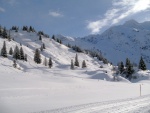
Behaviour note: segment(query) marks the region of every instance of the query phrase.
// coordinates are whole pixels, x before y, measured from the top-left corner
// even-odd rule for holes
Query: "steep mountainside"
[[[38,37],[37,33],[28,32],[20,30],[19,32],[11,31],[10,34],[11,38],[15,40],[9,41],[6,39],[0,38],[0,48],[2,48],[4,40],[5,41],[6,41],[7,54],[9,51],[10,47],[12,47],[14,51],[16,44],[19,48],[22,47],[23,49],[25,54],[27,54],[27,58],[28,60],[29,61],[25,62],[21,60],[17,60],[17,64],[19,65],[22,72],[39,73],[37,74],[41,73],[41,74],[45,73],[54,75],[59,72],[60,73],[65,70],[66,71],[67,71],[70,76],[75,76],[79,74],[76,73],[80,73],[79,76],[78,77],[88,78],[95,79],[99,79],[111,81],[113,77],[112,74],[112,67],[111,65],[103,64],[103,62],[98,60],[98,59],[90,57],[89,55],[82,53],[77,53],[73,50],[69,48],[62,44],[57,43],[57,42],[52,39],[42,36],[42,40],[39,40],[39,35]],[[0,62],[2,66],[3,66],[7,69],[8,66],[11,70],[14,70],[13,65],[12,67],[13,61],[13,60],[12,56],[8,54],[8,59],[1,56],[0,57]],[[45,44],[46,49],[45,49],[42,51],[40,51],[41,55],[42,63],[40,64],[36,64],[34,61],[34,57],[35,49],[37,48],[40,50],[42,44]],[[81,67],[75,67],[74,71],[70,69],[71,62],[71,58],[74,62],[76,54],[78,54],[79,66]],[[46,56],[47,61],[47,63],[50,56],[52,59],[53,65],[51,69],[48,68],[48,66],[44,66],[44,60]],[[86,68],[82,68],[82,63],[84,59],[85,61],[87,66]],[[101,65],[103,65],[103,68],[100,68]],[[120,78],[120,80],[123,80],[123,78]],[[8,65],[6,67],[3,65]],[[105,72],[107,71],[108,73]]]
[[[75,38],[71,40],[68,40],[68,38],[63,38],[63,43],[69,43],[73,45],[77,45],[85,49],[89,49],[100,50],[103,55],[110,61],[114,64],[116,65],[117,63],[121,61],[125,62],[125,59],[128,58],[133,62],[137,64],[139,63],[139,60],[141,56],[143,57],[146,62],[148,66],[149,69],[150,67],[150,22],[139,23],[134,20],[129,20],[131,21],[127,21],[125,24],[117,26],[112,27],[107,30],[101,34],[99,35],[92,35],[81,38]],[[59,36],[61,39],[62,37],[61,35],[61,37]]]

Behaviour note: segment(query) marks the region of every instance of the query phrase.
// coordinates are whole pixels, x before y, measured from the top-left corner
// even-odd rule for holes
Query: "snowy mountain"
[[[13,60],[12,55],[6,54],[8,55],[7,58],[0,56],[0,113],[58,113],[91,112],[99,112],[103,113],[113,111],[117,113],[126,111],[130,111],[128,112],[143,110],[148,111],[150,103],[149,104],[150,96],[143,96],[150,94],[150,89],[149,91],[150,83],[150,71],[138,71],[135,75],[137,79],[132,80],[133,83],[126,79],[118,75],[117,81],[113,82],[113,76],[115,73],[113,66],[109,64],[105,64],[101,61],[99,61],[96,57],[92,57],[88,54],[82,53],[78,53],[64,45],[59,43],[52,39],[42,36],[42,40],[39,40],[39,35],[35,32],[30,32],[19,30],[16,32],[15,30],[10,31],[10,36],[13,40],[9,41],[1,37],[0,38],[0,48],[4,47],[3,46],[3,42],[6,41],[6,48],[8,53],[11,47],[14,49],[16,45],[20,48],[22,47],[25,54],[27,54],[27,62],[22,60],[16,60],[17,66],[15,69],[13,66]],[[58,36],[64,41],[72,42],[72,44],[77,41],[85,47],[91,47],[99,43],[94,41],[100,36],[93,38],[88,38],[76,39],[69,37],[62,37],[61,35]],[[42,63],[38,64],[34,62],[35,49],[40,49],[44,43],[46,48],[40,51],[41,55]],[[70,69],[71,63],[71,59],[75,59],[77,53],[80,67],[75,67],[74,71]],[[46,57],[47,61],[51,56],[53,64],[52,69],[44,65],[43,62]],[[87,67],[81,69],[82,61],[85,60]],[[139,93],[139,84],[143,84],[142,87],[142,94]],[[136,98],[140,95],[145,97]],[[91,43],[91,46],[86,46]],[[130,102],[130,107],[128,106]]]
[[[90,55],[82,53],[78,53],[62,44],[57,43],[57,42],[52,39],[42,36],[42,40],[39,40],[39,36],[35,33],[30,32],[30,33],[21,30],[16,33],[15,31],[11,31],[10,34],[11,38],[15,40],[9,41],[6,39],[0,38],[0,48],[2,48],[4,40],[5,42],[6,40],[6,44],[7,52],[8,52],[11,47],[12,47],[14,51],[16,44],[19,48],[22,47],[23,49],[25,54],[27,54],[27,58],[28,60],[29,61],[25,62],[21,60],[17,60],[17,63],[20,67],[22,72],[41,73],[50,73],[55,70],[65,70],[72,74],[72,76],[77,73],[82,73],[80,77],[100,79],[104,80],[105,79],[109,81],[111,81],[113,76],[111,75],[113,74],[107,74],[106,71],[111,73],[112,67],[111,65],[107,65],[95,58],[92,58]],[[39,49],[40,50],[42,44],[45,44],[46,47],[47,48],[40,52],[41,54],[42,63],[40,64],[36,64],[34,61],[34,57],[35,49]],[[78,58],[80,67],[75,67],[75,70],[70,70],[71,60],[73,60],[74,62],[76,54],[78,54]],[[50,56],[52,59],[53,65],[52,69],[49,69],[48,66],[44,66],[43,63],[46,56],[47,62]],[[13,59],[11,55],[8,55],[8,60],[7,58],[5,59],[10,67],[14,70],[12,66],[13,62]],[[84,59],[87,65],[87,67],[86,68],[82,68],[82,62]],[[90,74],[94,71],[96,71],[96,70],[98,71],[94,74]],[[4,58],[1,56],[0,58],[2,62]],[[103,65],[103,67],[101,70],[100,66]],[[99,73],[102,76],[98,77]],[[4,65],[3,63],[0,64]]]
[[[150,23],[149,21],[141,23],[139,23],[134,20],[129,20],[122,25],[116,26],[114,26],[110,28],[101,34],[94,35],[90,35],[82,38],[75,38],[71,40],[70,39],[69,37],[63,38],[63,43],[68,44],[66,43],[70,43],[72,45],[77,45],[85,49],[99,50],[109,61],[116,65],[117,63],[121,61],[125,62],[125,59],[128,58],[133,62],[137,64],[139,63],[139,60],[141,56],[143,57],[148,66],[149,69],[150,67],[150,27]],[[63,37],[58,36],[61,38]]]

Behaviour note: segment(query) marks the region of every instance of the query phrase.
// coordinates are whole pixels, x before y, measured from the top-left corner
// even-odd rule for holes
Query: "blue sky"
[[[128,20],[133,19],[137,20],[138,22],[149,21],[150,21],[150,0],[0,0],[0,23],[2,26],[6,26],[6,28],[9,28],[14,25],[21,27],[24,25],[28,25],[28,26],[32,25],[36,30],[43,30],[43,31],[51,36],[54,34],[62,34],[67,36],[80,37],[85,36],[91,34],[96,34],[101,33],[105,30],[112,26],[116,25],[121,24]]]

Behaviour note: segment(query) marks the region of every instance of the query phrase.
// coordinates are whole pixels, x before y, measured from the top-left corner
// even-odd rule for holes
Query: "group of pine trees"
[[[74,63],[72,58],[71,61],[71,65],[70,69],[72,69],[73,71],[74,67],[75,66],[79,67],[78,55],[76,54],[75,58],[75,62]],[[82,68],[88,67],[87,66],[85,60],[83,60],[82,64]]]
[[[11,41],[10,34],[10,30],[7,31],[5,27],[3,29],[0,25],[0,35],[1,37],[9,40],[10,41]]]
[[[119,72],[121,75],[125,74],[126,76],[126,78],[131,79],[132,77],[132,75],[135,71],[133,67],[133,65],[127,57],[125,65],[125,67],[122,61],[119,63],[118,68]],[[146,65],[142,57],[141,57],[139,62],[138,69],[142,70],[146,70],[146,68],[147,70]]]
[[[42,61],[39,49],[37,49],[35,50],[34,59],[35,63],[40,64]],[[46,67],[48,65],[50,69],[53,65],[52,58],[50,57],[47,63],[47,59],[46,56],[43,62],[43,63]]]
[[[27,61],[27,54],[24,54],[23,48],[21,47],[20,46],[20,50],[16,44],[16,46],[15,48],[13,52],[12,46],[9,51],[9,55],[12,55],[14,59],[19,60],[17,59]],[[6,57],[7,57],[7,51],[6,47],[6,43],[4,40],[3,45],[3,46],[1,50],[1,56]]]
[[[35,32],[35,30],[32,26],[28,27],[29,26],[23,26],[22,30],[24,31],[31,32]]]
[[[55,37],[55,35],[52,35],[52,39],[61,44],[62,44],[62,41],[58,38]]]
[[[40,31],[37,33],[40,37],[42,35],[47,38],[49,38],[49,35],[44,33],[43,31]]]

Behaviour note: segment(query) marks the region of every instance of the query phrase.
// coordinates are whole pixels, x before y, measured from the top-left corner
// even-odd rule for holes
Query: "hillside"
[[[109,64],[105,64],[101,61],[96,58],[94,58],[87,54],[83,53],[77,53],[80,65],[80,67],[77,67],[73,70],[70,69],[71,59],[75,59],[76,52],[62,44],[60,44],[53,40],[53,39],[42,36],[42,42],[36,33],[19,30],[18,32],[12,31],[10,33],[11,38],[15,40],[9,41],[1,37],[0,40],[0,48],[2,48],[4,40],[6,43],[7,53],[11,47],[14,49],[16,45],[23,48],[25,54],[27,54],[27,61],[17,60],[17,68],[13,68],[13,59],[11,55],[6,58],[0,56],[0,112],[5,113],[51,113],[76,112],[80,111],[81,112],[85,110],[90,113],[86,106],[95,107],[99,106],[99,109],[95,109],[93,112],[96,110],[100,110],[103,104],[106,105],[107,103],[104,101],[109,101],[108,103],[109,105],[105,108],[116,105],[119,108],[129,102],[131,107],[134,103],[135,107],[148,109],[149,103],[144,104],[149,100],[149,96],[147,96],[136,99],[140,95],[139,90],[139,84],[142,84],[142,96],[150,94],[150,90],[149,89],[150,85],[149,78],[150,74],[149,70],[145,71],[140,71],[134,74],[139,77],[131,83],[129,80],[119,76],[117,81],[113,81],[113,66]],[[36,64],[33,59],[36,48],[40,48],[44,42],[46,49],[40,52],[41,54],[42,64]],[[53,64],[52,68],[43,65],[43,60],[46,56],[47,60],[51,56]],[[86,61],[87,67],[85,68],[81,68],[81,64],[84,59]],[[123,100],[128,98],[132,98],[133,102]],[[135,101],[139,102],[143,102],[139,106]],[[135,109],[129,108],[130,111]],[[70,40],[74,40],[71,37]],[[101,65],[104,68],[100,68]],[[110,109],[104,109],[107,110],[112,110]],[[116,100],[118,101],[111,101]]]
[[[112,73],[112,66],[103,64],[102,61],[100,61],[95,58],[90,57],[90,55],[82,53],[77,53],[73,50],[69,48],[62,44],[57,43],[57,42],[52,39],[42,36],[42,40],[43,41],[39,40],[39,35],[38,37],[37,33],[29,33],[25,31],[20,31],[16,33],[15,31],[11,31],[11,38],[15,40],[13,42],[13,40],[9,42],[7,39],[0,38],[1,42],[0,40],[1,45],[0,48],[2,48],[4,40],[5,42],[6,40],[7,52],[9,52],[10,47],[12,47],[14,51],[14,49],[16,45],[20,48],[21,46],[23,49],[25,54],[27,54],[27,57],[28,61],[26,62],[19,60],[17,60],[17,62],[23,72],[40,73],[48,73],[52,71],[58,70],[66,70],[73,75],[77,72],[81,72],[82,73],[80,77],[82,76],[86,78],[97,78],[92,76],[95,76],[98,74],[101,74],[101,77],[98,78],[104,80],[104,78],[108,79],[108,81],[111,81],[112,77],[112,74],[108,74],[104,72],[108,71],[108,73]],[[37,47],[40,51],[40,48],[43,43],[44,43],[46,47],[47,48],[42,51],[41,50],[41,55],[42,63],[40,64],[36,64],[33,59],[35,51],[35,50]],[[76,54],[78,54],[78,56],[80,67],[74,67],[77,69],[73,70],[70,70],[71,60],[72,58],[74,61]],[[53,65],[52,69],[49,69],[48,66],[44,66],[43,63],[46,56],[48,62],[49,57],[53,58],[52,59]],[[5,59],[6,61],[8,60],[8,62],[9,66],[13,68],[12,66],[13,62],[12,58],[9,54],[8,59]],[[87,68],[82,69],[82,61],[85,60],[87,65]],[[99,68],[102,64],[104,68]],[[2,59],[4,59],[3,57],[0,57]],[[96,74],[91,74],[92,72]],[[89,72],[90,74],[87,73]]]
[[[100,51],[103,55],[105,57],[115,65],[117,65],[117,63],[121,61],[125,62],[125,59],[128,58],[133,62],[137,64],[139,63],[139,60],[141,56],[142,56],[147,64],[148,68],[150,68],[150,51],[149,53],[150,47],[150,22],[147,22],[139,23],[134,20],[130,20],[128,21],[122,25],[116,26],[114,26],[110,28],[101,34],[95,35],[91,35],[81,38],[73,38],[61,36],[59,35],[58,37],[62,39],[65,44],[69,43],[72,45],[77,45],[84,49],[91,49],[96,51]]]

